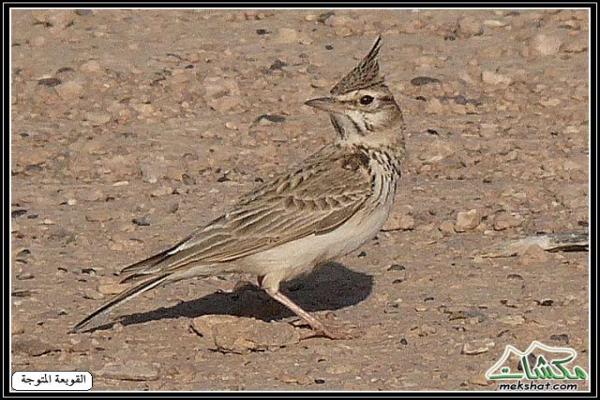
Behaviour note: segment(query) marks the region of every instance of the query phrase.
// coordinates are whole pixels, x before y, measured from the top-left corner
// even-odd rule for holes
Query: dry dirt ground
[[[523,351],[533,340],[578,351],[577,364],[588,368],[588,252],[548,252],[534,245],[509,257],[486,257],[492,247],[539,233],[586,232],[588,224],[588,29],[586,11],[334,10],[264,11],[220,10],[161,10],[19,11],[12,14],[12,370],[85,370],[94,373],[94,390],[496,390],[483,376],[510,343]],[[220,214],[241,194],[335,139],[327,116],[303,105],[304,100],[322,95],[365,54],[378,32],[384,36],[381,67],[406,116],[408,152],[395,211],[385,230],[361,249],[285,286],[291,297],[323,319],[355,325],[364,331],[358,339],[335,341],[320,338],[297,340],[306,331],[290,313],[251,287],[234,288],[239,275],[185,281],[147,293],[117,311],[119,323],[91,332],[67,334],[70,327],[117,291],[118,269],[164,248]]]

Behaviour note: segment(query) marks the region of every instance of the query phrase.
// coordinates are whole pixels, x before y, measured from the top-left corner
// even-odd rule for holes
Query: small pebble
[[[423,76],[419,76],[421,77],[416,77],[412,79],[410,81],[412,85],[417,86],[421,86],[433,83],[441,83],[439,79]]]
[[[500,231],[520,226],[524,222],[520,219],[506,212],[498,213],[494,218],[494,230]]]
[[[520,254],[519,258],[521,263],[526,266],[546,263],[550,258],[547,252],[537,245],[530,245],[524,252]]]
[[[50,87],[54,87],[61,84],[62,83],[60,79],[56,78],[44,78],[39,80],[38,79],[38,84]]]
[[[96,73],[101,71],[101,66],[99,62],[95,60],[91,60],[82,64],[79,68],[80,72],[91,73]]]
[[[124,360],[126,361],[115,363],[106,363],[101,369],[96,372],[98,376],[108,379],[130,381],[153,381],[158,380],[160,376],[160,372],[155,365],[143,361],[129,360]]]
[[[298,41],[299,37],[298,33],[295,29],[289,28],[280,28],[274,38],[274,39],[276,43],[286,44],[290,44]]]
[[[492,71],[488,70],[484,70],[481,77],[483,82],[487,84],[494,85],[498,85],[507,86],[512,83],[512,79],[508,76]]]
[[[481,215],[477,209],[473,209],[468,211],[462,211],[457,213],[456,223],[454,228],[456,232],[464,232],[475,229],[479,225],[481,221]]]
[[[464,343],[460,354],[471,355],[476,355],[488,352],[490,349],[495,347],[495,342],[489,339],[477,339],[472,341]]]
[[[93,289],[86,289],[83,294],[83,297],[87,299],[98,300],[100,300],[104,298],[104,295],[101,293]]]
[[[173,188],[169,186],[162,186],[158,188],[151,191],[150,194],[153,197],[160,197],[174,193],[173,192]]]
[[[132,221],[135,225],[142,226],[149,226],[151,223],[151,219],[149,215],[144,215],[144,216],[133,218]]]
[[[57,345],[39,338],[35,338],[25,337],[20,336],[12,341],[12,351],[18,354],[25,354],[34,357],[42,356],[42,355],[53,352],[60,351],[60,347]]]
[[[85,119],[90,122],[93,124],[91,125],[97,126],[106,124],[111,121],[112,117],[109,113],[98,111],[100,112],[87,112],[85,115]]]
[[[467,16],[459,19],[458,22],[458,27],[457,32],[459,37],[465,38],[469,38],[473,36],[478,36],[482,35],[484,31],[482,23],[473,17]]]
[[[554,36],[543,34],[537,34],[532,40],[530,44],[532,48],[540,54],[544,56],[556,55],[559,51],[562,43],[560,39]]]
[[[105,284],[100,284],[98,287],[98,292],[104,295],[112,295],[117,294],[123,291],[126,287],[126,285],[124,285],[116,283],[103,283]]]
[[[504,324],[515,326],[522,325],[525,321],[524,317],[520,315],[507,315],[499,318],[498,321]]]
[[[403,271],[406,269],[404,265],[398,264],[391,264],[387,269],[387,271]]]
[[[114,217],[113,216],[112,210],[108,209],[99,209],[95,210],[91,210],[86,213],[86,220],[90,222],[105,222],[110,220]]]
[[[76,11],[75,9],[75,14],[79,16],[89,16],[93,14],[93,10],[89,9],[77,9]]]

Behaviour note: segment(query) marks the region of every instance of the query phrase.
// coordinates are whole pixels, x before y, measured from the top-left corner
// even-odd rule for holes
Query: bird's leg
[[[263,288],[267,293],[271,297],[284,305],[307,323],[311,327],[314,332],[314,334],[308,337],[323,336],[332,339],[347,339],[356,337],[356,333],[352,333],[343,329],[330,327],[327,326],[296,304],[277,289],[273,289],[269,287]],[[258,277],[258,284],[262,287],[263,277]]]

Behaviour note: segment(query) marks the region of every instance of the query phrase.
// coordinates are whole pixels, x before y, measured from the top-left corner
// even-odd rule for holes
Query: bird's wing
[[[190,265],[199,263],[209,265],[229,262],[314,234],[319,235],[330,231],[341,225],[359,210],[372,193],[372,183],[370,178],[368,157],[360,152],[347,154],[329,145],[310,158],[302,165],[288,173],[276,177],[240,199],[233,209],[192,234],[173,247],[148,259],[125,268],[123,272],[135,274],[124,279],[141,277],[157,273],[170,273],[182,270]]]

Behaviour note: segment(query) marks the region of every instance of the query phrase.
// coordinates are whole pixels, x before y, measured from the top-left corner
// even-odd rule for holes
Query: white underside
[[[390,180],[384,180],[382,173],[376,181],[374,189],[376,193],[381,191],[390,195],[384,196],[385,201],[376,205],[375,210],[370,212],[360,211],[339,227],[328,233],[317,235],[311,235],[253,255],[238,261],[241,268],[244,272],[251,272],[263,277],[263,287],[277,290],[281,282],[309,272],[318,264],[350,253],[377,235],[390,214],[395,195],[395,182]]]
[[[251,272],[264,277],[263,286],[278,289],[279,282],[287,280],[311,271],[319,263],[339,257],[354,251],[377,234],[385,222],[389,214],[389,207],[381,207],[368,217],[364,219],[364,214],[360,213],[354,216],[343,225],[331,232],[320,235],[312,235],[245,258],[240,265],[245,272]]]

